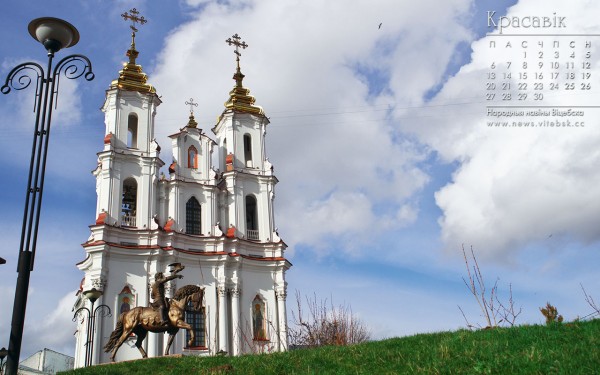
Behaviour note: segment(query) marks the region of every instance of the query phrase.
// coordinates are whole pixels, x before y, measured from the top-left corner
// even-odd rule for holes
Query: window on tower
[[[127,147],[130,148],[137,148],[137,140],[138,120],[137,115],[133,113],[131,113],[128,117],[128,126],[127,143]]]
[[[204,308],[202,308],[198,311],[194,310],[192,301],[189,301],[186,306],[185,313],[185,321],[190,324],[195,335],[192,345],[186,348],[206,348],[205,335],[205,319]],[[190,336],[188,331],[186,329],[186,336],[185,340],[186,344],[189,342]]]
[[[199,168],[198,167],[197,161],[197,157],[198,153],[197,150],[194,146],[190,146],[188,150],[188,168],[195,169]]]
[[[121,226],[136,227],[136,217],[137,195],[137,184],[136,180],[132,178],[129,178],[124,181],[123,186],[122,196],[121,215]]]
[[[251,137],[249,134],[245,134],[243,138],[244,140],[244,151],[245,163],[246,167],[252,167],[252,146]]]
[[[258,221],[257,202],[255,197],[251,195],[247,195],[245,199],[246,217],[246,226],[247,238],[250,240],[259,240]]]
[[[201,235],[201,206],[194,196],[187,201],[186,206],[186,233],[194,235]]]

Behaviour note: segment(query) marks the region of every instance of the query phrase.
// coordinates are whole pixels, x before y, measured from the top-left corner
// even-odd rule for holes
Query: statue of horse
[[[133,333],[138,337],[135,345],[141,353],[143,358],[147,358],[147,354],[143,348],[142,343],[146,337],[148,332],[167,332],[169,337],[165,353],[167,355],[176,334],[180,328],[186,329],[189,333],[190,339],[187,345],[192,346],[195,336],[194,331],[190,325],[184,321],[184,316],[185,308],[189,301],[193,301],[193,309],[199,311],[202,307],[204,295],[204,288],[192,285],[186,285],[177,290],[174,296],[169,302],[168,321],[163,323],[161,319],[161,310],[150,307],[136,307],[120,314],[115,330],[112,332],[108,342],[104,347],[104,351],[108,353],[112,350],[111,361],[115,362],[115,357],[118,350],[125,340]]]

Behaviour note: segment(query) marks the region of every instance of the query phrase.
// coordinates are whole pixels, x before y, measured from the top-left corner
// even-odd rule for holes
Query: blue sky
[[[267,153],[278,177],[276,219],[282,238],[290,245],[287,256],[294,265],[288,274],[290,312],[294,306],[293,291],[348,304],[378,338],[465,327],[458,304],[473,322],[483,322],[461,279],[465,274],[460,246],[474,247],[489,284],[499,278],[499,288],[505,291],[511,283],[517,305],[524,307],[519,323],[542,323],[538,308],[550,300],[568,320],[590,313],[579,287],[581,282],[594,297],[600,287],[595,271],[600,261],[598,142],[600,125],[598,114],[590,110],[587,128],[522,133],[519,129],[486,129],[483,87],[488,58],[486,12],[541,15],[547,8],[568,16],[574,32],[595,32],[590,5],[576,0],[568,8],[559,2],[519,1],[357,1],[351,8],[343,1],[317,1],[300,4],[284,1],[80,1],[10,1],[3,2],[2,22],[10,37],[0,39],[0,73],[3,77],[18,63],[30,60],[45,61],[45,52],[26,32],[29,20],[46,15],[66,19],[77,27],[82,37],[78,45],[58,54],[81,53],[92,59],[96,80],[62,83],[51,139],[36,267],[32,275],[22,356],[45,347],[72,354],[74,346],[71,306],[82,275],[74,265],[85,256],[80,244],[87,239],[95,210],[95,181],[91,173],[104,136],[102,106],[105,90],[118,73],[130,41],[129,26],[119,15],[135,6],[149,21],[136,38],[139,60],[164,103],[158,108],[156,134],[164,162],[171,163],[169,135],[186,124],[189,97],[200,103],[195,114],[200,126],[209,134],[233,84],[234,56],[225,39],[238,32],[250,47],[242,52],[243,81],[271,119],[267,136]],[[8,261],[0,271],[0,331],[0,346],[7,346],[16,274],[16,260],[31,138],[33,91],[27,90],[0,97],[0,172],[4,177],[0,231],[4,242],[0,255]]]

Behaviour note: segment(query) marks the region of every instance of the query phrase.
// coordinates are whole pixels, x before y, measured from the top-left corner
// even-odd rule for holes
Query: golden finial
[[[111,88],[117,87],[121,89],[151,93],[155,93],[154,87],[147,83],[147,75],[143,71],[141,66],[135,63],[139,53],[135,48],[135,37],[138,30],[135,26],[138,23],[142,25],[148,22],[143,16],[139,16],[139,12],[135,7],[128,12],[124,12],[121,16],[126,21],[131,20],[132,24],[130,26],[132,32],[131,37],[132,39],[130,48],[126,54],[129,58],[129,61],[119,73],[119,78],[111,83]]]
[[[227,39],[226,43],[230,45],[234,45],[235,47],[234,53],[236,54],[237,68],[236,72],[232,78],[236,81],[236,85],[230,92],[230,98],[225,104],[226,109],[260,115],[264,115],[263,109],[259,106],[255,105],[255,98],[249,94],[250,90],[242,86],[242,81],[245,76],[241,73],[240,64],[240,59],[241,53],[239,52],[239,48],[245,49],[249,46],[243,41],[241,41],[241,37],[236,33],[232,37]]]
[[[194,115],[193,108],[198,106],[198,104],[194,102],[193,98],[190,98],[189,101],[186,101],[185,104],[190,106],[190,113],[189,120],[187,126],[188,127],[192,128],[196,128],[197,127],[197,123],[195,120]]]

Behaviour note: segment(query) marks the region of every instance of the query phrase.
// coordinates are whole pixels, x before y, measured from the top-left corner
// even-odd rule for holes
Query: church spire
[[[132,31],[131,38],[131,44],[129,49],[126,53],[129,59],[129,62],[125,64],[123,68],[119,73],[119,78],[111,83],[111,88],[116,88],[147,93],[156,93],[155,88],[151,85],[147,83],[147,76],[142,70],[141,65],[136,64],[136,59],[140,53],[135,48],[135,37],[138,30],[135,26],[136,22],[142,25],[148,21],[142,16],[138,16],[139,12],[135,7],[128,12],[126,12],[121,15],[125,21],[131,20],[132,24],[130,27]]]
[[[242,83],[245,76],[242,73],[240,67],[240,59],[241,53],[239,52],[239,48],[245,49],[249,46],[243,41],[241,41],[241,37],[236,33],[230,38],[226,39],[227,44],[236,46],[234,52],[236,55],[237,68],[233,78],[236,82],[235,86],[229,93],[230,96],[228,100],[225,104],[226,109],[260,115],[265,115],[261,106],[254,105],[256,99],[253,96],[249,95],[250,90],[244,87]]]

